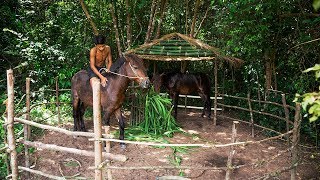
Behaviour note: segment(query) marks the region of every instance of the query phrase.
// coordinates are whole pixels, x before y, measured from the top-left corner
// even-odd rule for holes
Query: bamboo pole
[[[110,141],[105,141],[106,145],[105,143],[105,149],[106,153],[110,153],[111,148]],[[112,180],[112,178],[111,169],[107,168],[107,178],[108,180]],[[105,132],[105,134],[109,134],[110,132],[110,126],[104,126]],[[109,161],[107,164],[107,166],[110,166],[111,165]]]
[[[52,126],[40,124],[35,122],[30,121],[19,118],[14,118],[15,121],[18,122],[25,124],[26,124],[43,129],[49,130],[57,132],[63,133],[70,136],[77,136],[92,137],[90,138],[94,137],[94,133],[86,132],[75,131],[71,131],[64,129]],[[107,134],[103,134],[103,137],[114,138],[114,136],[110,134],[106,135]]]
[[[214,126],[216,126],[217,116],[217,104],[218,88],[218,80],[217,76],[218,72],[217,67],[218,69],[217,64],[217,58],[214,62],[214,74],[215,78],[214,76],[215,84],[215,91],[214,106],[214,116],[213,120]]]
[[[30,78],[26,78],[26,111],[27,113],[25,115],[26,120],[30,120],[30,83],[31,79]],[[30,168],[30,159],[29,155],[28,146],[26,145],[24,146],[25,154],[25,166],[26,168]],[[30,138],[30,126],[26,124],[24,124],[24,140],[29,140]],[[30,173],[26,171],[26,173],[25,174],[27,179],[30,179]]]
[[[100,87],[100,83],[98,79],[94,79],[92,88],[93,90],[93,111],[94,131],[94,136],[96,140],[95,142],[94,140],[95,164],[95,168],[96,166],[95,173],[95,180],[101,180],[103,179],[102,170],[97,168],[102,162],[102,141],[97,139],[102,138],[101,111],[101,100]]]
[[[249,109],[250,115],[251,130],[251,134],[253,138],[255,136],[254,133],[254,122],[252,108],[251,104],[250,93],[248,93],[247,96]]]
[[[234,146],[230,146],[230,147],[227,163],[226,177],[225,178],[226,180],[230,180],[231,179],[230,177],[233,170],[232,164],[232,160],[235,153]],[[235,143],[236,142],[237,134],[237,125],[240,123],[237,121],[233,121],[232,132],[231,143]]]
[[[293,130],[292,143],[292,148],[291,155],[292,159],[291,162],[291,166],[293,167],[290,172],[291,174],[291,180],[295,180],[296,178],[297,171],[296,168],[298,165],[298,145],[299,141],[300,127],[301,119],[300,115],[301,107],[299,103],[296,103],[296,108],[294,124]]]
[[[6,121],[7,133],[8,149],[10,153],[10,161],[12,177],[13,180],[17,180],[18,178],[18,165],[17,158],[16,145],[14,130],[14,82],[13,71],[14,70],[11,69],[7,70],[7,93],[8,97],[7,112],[7,117]]]
[[[58,117],[58,125],[62,124],[61,123],[61,118],[60,109],[59,94],[59,90],[58,77],[56,77],[56,102]]]
[[[45,144],[41,142],[36,142],[26,141],[22,139],[18,141],[25,145],[41,149],[64,152],[68,153],[77,154],[83,156],[94,157],[95,155],[95,153],[91,151],[77,149],[75,148],[71,148],[60,146],[53,144]],[[109,153],[102,153],[102,156],[107,159],[116,161],[123,162],[127,160],[127,157],[123,155],[117,155]]]
[[[285,95],[284,93],[281,94],[282,97],[282,101],[285,114],[286,124],[286,131],[288,132],[290,127],[289,126],[289,110],[287,106]],[[289,136],[286,137],[287,141],[287,145],[290,146],[290,141]]]
[[[20,166],[18,166],[19,169],[27,172],[43,176],[51,179],[60,180],[64,180],[67,178],[52,175],[41,172],[42,171],[35,170],[28,168]]]

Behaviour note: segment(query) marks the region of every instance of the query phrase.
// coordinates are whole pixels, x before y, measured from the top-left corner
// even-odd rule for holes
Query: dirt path
[[[276,172],[290,166],[290,154],[286,151],[287,147],[284,141],[276,140],[253,145],[239,146],[235,148],[236,151],[234,157],[233,164],[242,167],[238,169],[235,169],[232,175],[233,179],[258,179],[272,173],[277,176],[269,179],[290,179],[290,173],[286,172],[279,175]],[[232,121],[224,119],[218,118],[218,126],[214,127],[211,121],[200,118],[199,112],[191,112],[185,113],[181,110],[178,116],[178,122],[186,132],[194,134],[194,136],[187,136],[183,134],[175,134],[173,138],[167,139],[172,143],[203,143],[207,142],[220,144],[231,142],[231,129]],[[79,175],[76,177],[81,177],[89,179],[94,176],[94,171],[87,168],[94,165],[94,158],[82,157],[72,154],[42,150],[37,149],[32,159],[36,162],[35,169],[43,171],[49,174],[60,176],[68,176]],[[200,170],[195,167],[225,167],[229,151],[229,147],[224,148],[190,148],[187,153],[177,153],[178,156],[182,157],[181,166],[189,166],[195,168],[181,170],[185,177],[197,180],[216,180],[225,179],[225,171],[221,170]],[[111,152],[115,154],[122,154],[128,157],[127,162],[112,162],[112,166],[125,167],[166,166],[172,166],[173,148],[157,148],[146,146],[128,144],[125,151],[121,151],[118,143],[112,143]],[[43,137],[37,139],[40,141],[46,143],[88,150],[93,150],[93,143],[82,137],[71,137],[50,131],[46,131]],[[139,180],[143,179],[148,180],[153,180],[157,177],[169,175],[179,175],[179,170],[167,169],[159,170],[112,170],[113,179],[121,180],[126,179]],[[302,149],[300,154],[302,162],[298,169],[298,179],[318,179],[320,176],[319,168],[320,166],[319,155],[314,153],[307,149]],[[246,124],[240,123],[238,127],[238,141],[259,140],[264,138],[263,133],[256,129],[257,137],[253,138],[250,135],[251,130]],[[88,120],[86,123],[88,129],[93,130],[92,121]],[[42,177],[33,175],[33,179],[48,179]],[[65,127],[72,130],[72,125],[70,124]],[[113,130],[118,127],[115,123],[113,127]]]

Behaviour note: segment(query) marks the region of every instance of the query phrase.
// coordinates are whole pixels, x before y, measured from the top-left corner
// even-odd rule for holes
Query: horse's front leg
[[[120,108],[116,110],[115,111],[115,115],[118,121],[119,125],[120,134],[119,138],[120,140],[124,140],[124,133],[125,125],[125,121],[124,117],[123,117],[121,112],[121,108]],[[120,143],[120,147],[123,149],[127,148],[126,147],[125,143]]]
[[[177,109],[178,105],[179,93],[176,93],[176,92],[172,94],[173,103],[175,104],[173,104],[174,108],[174,118],[177,119]]]

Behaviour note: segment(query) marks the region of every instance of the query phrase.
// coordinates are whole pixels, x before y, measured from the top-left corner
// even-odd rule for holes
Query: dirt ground
[[[231,177],[238,180],[257,179],[290,179],[290,172],[277,173],[290,166],[290,154],[287,150],[286,142],[281,140],[274,140],[256,144],[235,147],[235,152],[232,164],[240,167],[234,170]],[[218,118],[218,125],[213,127],[213,122],[206,119],[200,118],[200,113],[196,111],[190,111],[186,113],[183,109],[179,111],[177,123],[187,132],[197,136],[189,136],[177,133],[174,137],[167,139],[172,143],[209,143],[223,144],[231,142],[231,133],[232,121],[227,119]],[[88,157],[83,157],[73,154],[37,149],[32,157],[35,170],[40,170],[51,175],[62,176],[74,176],[70,179],[93,179],[94,175],[94,170],[88,168],[94,165],[94,158]],[[226,167],[230,147],[222,148],[190,148],[187,153],[176,153],[182,157],[181,166],[187,166],[191,168],[180,170],[186,178],[198,180],[216,180],[225,179],[225,170],[205,170],[197,169],[197,167]],[[123,154],[129,159],[125,162],[112,162],[111,166],[126,167],[165,166],[173,166],[172,161],[169,160],[173,153],[173,148],[157,148],[149,146],[128,144],[125,150],[121,150],[118,143],[112,143],[111,152],[115,154]],[[300,147],[300,152],[301,162],[297,169],[298,175],[298,179],[304,180],[315,179],[320,179],[320,154],[306,147]],[[175,176],[179,175],[179,169],[141,170],[125,170],[112,170],[113,179],[120,180],[153,180],[163,176]],[[83,137],[73,137],[49,131],[46,131],[43,137],[39,137],[37,140],[44,143],[52,144],[86,150],[94,150],[93,142]],[[239,123],[237,141],[261,140],[265,138],[263,131],[256,129],[256,137],[252,138],[250,134],[251,129],[247,124]],[[93,128],[93,124],[91,120],[87,120],[86,125],[90,132]],[[32,175],[32,179],[49,179],[40,176]],[[112,129],[117,130],[117,125],[114,119]],[[66,124],[65,128],[72,130],[72,124]],[[225,112],[222,115],[232,115]]]

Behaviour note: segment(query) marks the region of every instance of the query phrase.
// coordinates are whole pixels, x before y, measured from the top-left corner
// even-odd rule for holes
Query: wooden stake
[[[254,122],[252,108],[251,104],[250,93],[247,94],[247,95],[249,110],[250,114],[250,118],[251,128],[252,132],[251,133],[253,138],[254,136]]]
[[[58,125],[62,124],[61,123],[60,109],[59,94],[59,88],[58,81],[58,77],[56,77],[56,104],[57,108],[58,120]]]
[[[214,126],[216,126],[217,116],[217,104],[218,88],[218,80],[217,76],[218,74],[217,59],[213,62],[215,63],[214,66],[214,73],[215,87],[215,91],[214,106],[214,116],[213,120],[214,122]]]
[[[96,140],[95,142],[94,140],[95,158],[95,168],[96,166],[95,173],[95,180],[102,180],[103,178],[102,174],[102,170],[99,170],[98,167],[102,162],[102,144],[100,140],[97,140],[102,137],[102,133],[101,114],[101,103],[100,86],[100,82],[98,79],[94,79],[93,84],[92,82],[93,94],[93,111],[94,131],[94,136]]]
[[[30,78],[26,78],[26,112],[25,116],[26,120],[30,120],[30,83],[31,79]],[[30,168],[30,159],[29,155],[28,146],[26,145],[24,146],[25,154],[25,166],[26,168]],[[26,124],[24,124],[24,140],[29,140],[30,138],[30,126]],[[26,179],[30,179],[30,174],[27,170],[25,173],[26,177]]]
[[[292,152],[291,150],[292,155],[291,166],[293,167],[290,172],[291,172],[291,180],[295,180],[296,178],[296,168],[298,165],[298,147],[300,131],[301,116],[300,118],[301,105],[298,103],[296,103],[296,109],[294,123],[293,131],[292,142]]]
[[[228,158],[227,163],[226,178],[224,179],[228,180],[232,179],[230,177],[233,170],[232,164],[232,160],[235,153],[234,146],[230,146],[230,149]],[[232,132],[232,134],[231,143],[235,143],[236,142],[237,132],[237,126],[239,122],[237,121],[233,121]]]
[[[18,165],[17,158],[16,145],[14,130],[14,82],[13,71],[14,70],[10,69],[8,70],[7,71],[7,96],[8,94],[7,117],[6,121],[7,129],[7,135],[8,145],[8,149],[10,152],[10,161],[12,177],[12,180],[17,180],[18,178]]]
[[[282,96],[282,101],[285,114],[286,126],[286,130],[288,133],[289,129],[289,110],[287,106],[286,101],[285,94],[281,94]],[[286,137],[287,141],[287,145],[290,146],[290,141],[289,136]]]
[[[105,149],[106,153],[110,153],[111,148],[110,141],[105,141],[106,144]],[[108,180],[112,180],[112,178],[111,169],[107,168],[107,175],[108,179],[107,177]],[[104,126],[105,132],[105,134],[109,134],[110,132],[110,126]],[[107,164],[107,166],[110,166],[111,165],[109,161]]]

